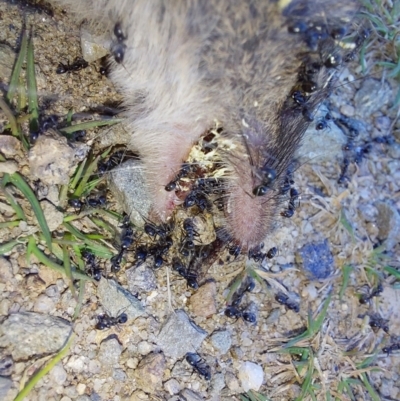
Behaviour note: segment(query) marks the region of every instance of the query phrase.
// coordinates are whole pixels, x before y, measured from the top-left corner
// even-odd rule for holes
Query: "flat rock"
[[[200,347],[201,343],[207,337],[207,332],[194,324],[183,310],[177,310],[168,317],[160,331],[156,341],[167,356],[177,359],[182,358],[188,352],[193,352]]]
[[[7,400],[7,398],[13,383],[11,379],[3,377],[0,377],[0,399],[3,400]]]
[[[10,315],[0,327],[0,347],[9,347],[9,349],[14,361],[24,360],[33,356],[42,356],[48,354],[55,353],[64,346],[68,338],[72,332],[72,327],[71,323],[61,318],[32,312],[24,312]]]
[[[139,364],[135,371],[136,385],[144,391],[151,394],[157,392],[161,386],[166,362],[165,357],[163,353],[151,353],[142,359]]]
[[[85,25],[82,25],[81,30],[81,43],[82,55],[84,59],[89,63],[97,60],[105,56],[109,53],[107,46],[107,44],[109,48],[109,42],[108,44],[104,36],[98,36],[90,32]]]
[[[395,245],[399,242],[400,238],[400,217],[399,213],[396,208],[392,205],[386,202],[381,201],[374,204],[378,211],[378,214],[376,220],[376,224],[379,230],[379,234],[378,235],[380,240],[385,242],[386,250],[392,250]]]
[[[5,82],[9,82],[9,78],[11,77],[12,69],[14,65],[16,57],[16,55],[12,48],[7,45],[2,43],[1,45],[0,43],[0,75]]]
[[[334,267],[334,261],[327,239],[323,242],[317,243],[310,243],[305,245],[298,251],[297,258],[303,264],[303,268],[306,273],[313,279],[324,279],[328,277],[332,274]]]
[[[210,340],[211,339],[212,344],[220,354],[225,354],[230,348],[232,344],[232,342],[231,333],[227,330],[219,330],[212,333]]]
[[[211,316],[217,312],[216,299],[216,284],[214,281],[210,281],[201,286],[194,295],[191,296],[190,300],[190,304],[192,308],[194,314],[197,316],[207,317]]]
[[[186,388],[180,394],[180,395],[184,401],[203,401],[204,399],[201,395],[191,390]]]
[[[110,367],[118,363],[122,352],[122,347],[116,338],[111,338],[105,340],[101,343],[98,355],[98,359],[102,364],[104,366],[108,366]]]
[[[42,209],[48,225],[50,231],[52,232],[56,230],[63,222],[64,214],[58,210],[57,209],[52,203],[47,200],[42,200],[40,203]]]
[[[144,263],[137,267],[135,265],[131,268],[126,270],[125,273],[127,279],[129,290],[133,293],[144,291],[144,292],[148,292],[157,289],[157,284],[156,277],[153,270],[145,263]]]
[[[69,144],[66,138],[56,132],[55,130],[50,129],[39,136],[34,146],[30,149],[28,157],[32,177],[40,180],[49,185],[55,184],[59,184],[63,185],[68,184],[70,177],[73,173],[78,162],[85,158],[90,148],[88,145],[75,143],[72,145]]]
[[[0,162],[0,173],[6,173],[11,174],[15,173],[18,169],[18,165],[16,162],[9,160],[8,161]]]
[[[392,95],[392,91],[390,85],[386,81],[382,82],[383,81],[373,78],[364,79],[360,88],[357,92],[354,97],[356,113],[360,116],[368,118],[373,113],[379,110],[386,104],[390,102]]]
[[[22,154],[21,143],[17,138],[12,136],[6,135],[1,135],[0,138],[0,153],[4,155],[6,157],[10,157],[10,156],[14,157],[17,154]]]
[[[122,287],[116,282],[113,280],[109,280],[102,278],[99,283],[97,290],[97,294],[100,302],[104,308],[106,312],[115,317],[123,312],[127,314],[129,319],[135,319],[145,313],[143,306],[139,300],[130,292]]]
[[[313,163],[319,160],[322,161],[334,161],[336,165],[338,159],[343,159],[343,153],[342,146],[346,143],[347,139],[342,131],[332,120],[325,120],[326,115],[328,114],[328,110],[325,106],[321,106],[317,112],[313,122],[309,126],[304,135],[300,148],[297,153],[302,163],[303,162],[309,162],[311,159]],[[320,130],[316,129],[317,125],[324,120],[328,126],[324,129]]]
[[[148,215],[151,204],[146,188],[143,169],[140,161],[131,159],[132,160],[128,160],[112,170],[108,176],[109,189],[115,196],[118,202],[122,205],[123,209],[130,217],[133,224],[137,226],[142,226],[144,222],[143,217]]]

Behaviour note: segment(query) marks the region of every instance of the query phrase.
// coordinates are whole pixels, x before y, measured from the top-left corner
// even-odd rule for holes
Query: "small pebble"
[[[151,353],[142,359],[139,364],[134,373],[138,387],[144,391],[152,394],[158,391],[162,383],[166,361],[163,353]]]
[[[217,312],[216,301],[216,284],[214,281],[210,281],[201,286],[196,292],[196,293],[191,296],[190,300],[190,304],[192,308],[194,315],[204,317],[208,317],[213,315]]]
[[[242,363],[239,369],[239,378],[241,382],[242,389],[246,392],[252,390],[258,391],[261,386],[263,382],[264,374],[262,367],[259,365],[249,361],[247,361]]]
[[[178,394],[181,389],[180,383],[177,380],[173,378],[164,383],[164,389],[171,395],[173,395]]]
[[[98,355],[98,358],[101,364],[107,366],[112,366],[118,363],[120,356],[122,352],[122,347],[118,341],[118,340],[114,338],[109,338],[111,339],[106,340],[101,343]]]
[[[230,348],[232,343],[231,334],[228,330],[219,330],[221,331],[216,331],[212,334],[210,339],[212,344],[221,354],[225,354]]]

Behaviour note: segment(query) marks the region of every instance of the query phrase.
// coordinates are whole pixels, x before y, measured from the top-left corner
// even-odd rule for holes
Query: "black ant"
[[[101,206],[105,206],[106,204],[106,197],[103,195],[96,197],[91,197],[86,199],[86,203],[91,207],[95,208]]]
[[[200,287],[199,286],[197,280],[197,274],[193,272],[190,271],[188,267],[186,267],[178,257],[174,257],[172,263],[172,268],[182,277],[187,280],[187,285],[192,288],[196,290]]]
[[[66,65],[60,62],[56,70],[56,74],[61,74],[78,71],[88,67],[89,64],[83,58],[79,57],[77,57],[72,64],[68,64],[70,63],[68,61]]]
[[[111,259],[111,268],[112,272],[118,272],[121,268],[121,264],[125,250],[122,247],[118,254],[114,255]]]
[[[298,313],[300,309],[299,304],[294,301],[295,300],[288,298],[290,297],[282,292],[278,292],[275,296],[275,300],[279,303],[285,306],[289,309],[294,311],[294,312]]]
[[[128,317],[126,313],[122,313],[118,316],[116,317],[112,317],[105,313],[105,314],[100,315],[97,317],[98,321],[95,327],[98,330],[103,330],[119,324],[123,324],[127,322],[128,318]]]
[[[125,43],[124,43],[127,37],[124,35],[121,27],[121,23],[117,22],[114,27],[114,34],[117,40],[117,42],[113,44],[111,50],[115,60],[118,64],[122,63],[124,58],[126,49],[127,47]]]
[[[329,113],[327,113],[324,118],[319,121],[316,125],[315,129],[318,130],[323,130],[327,128],[328,126],[328,121],[331,120],[332,117],[331,116]]]
[[[298,191],[294,188],[292,187],[290,190],[290,197],[288,207],[287,209],[281,212],[281,216],[288,218],[291,218],[293,215],[295,210],[298,206],[296,203],[297,199],[298,201],[299,195]]]
[[[138,265],[146,261],[149,252],[148,249],[143,245],[139,245],[136,249],[135,253],[136,261]]]
[[[96,262],[95,255],[87,250],[83,250],[81,254],[83,259],[85,260],[87,269],[89,273],[96,281],[100,281],[101,277],[102,277],[100,268]]]
[[[251,312],[245,311],[240,310],[239,308],[231,305],[226,308],[224,314],[229,318],[237,318],[235,319],[241,318],[247,322],[252,324],[256,323],[257,319],[255,314]]]
[[[253,189],[253,195],[258,196],[263,196],[267,193],[269,188],[271,188],[271,187],[275,181],[277,176],[277,174],[276,170],[267,166],[265,166],[261,169],[262,177],[262,184],[257,186]]]
[[[229,255],[234,256],[234,260],[235,259],[239,256],[241,252],[241,248],[240,245],[232,245],[228,247],[228,251]]]
[[[387,353],[388,357],[390,353],[397,350],[400,350],[400,343],[394,343],[390,345],[383,348],[382,351],[386,353]]]
[[[275,257],[278,251],[276,247],[272,247],[269,251],[265,253],[261,252],[261,248],[262,250],[264,246],[264,243],[259,246],[249,250],[248,255],[248,259],[252,259],[256,262],[262,262],[265,258],[266,256],[269,260]]]
[[[369,324],[371,328],[376,329],[381,329],[385,331],[387,334],[389,331],[388,320],[384,319],[377,314],[371,314],[373,315],[369,315]]]
[[[253,291],[255,287],[255,283],[253,279],[252,278],[248,276],[243,285],[233,294],[231,304],[230,306],[237,307],[239,306],[243,299],[245,293]]]
[[[198,354],[188,352],[186,355],[186,361],[202,376],[207,380],[211,380],[211,371],[210,367],[206,363]]]
[[[367,304],[373,298],[380,295],[382,293],[383,289],[383,287],[381,282],[379,282],[375,288],[369,288],[368,287],[367,292],[361,293],[359,299],[360,304]],[[365,287],[362,287],[362,290],[365,290]]]

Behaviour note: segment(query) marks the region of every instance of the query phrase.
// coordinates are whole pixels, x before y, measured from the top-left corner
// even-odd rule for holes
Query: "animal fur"
[[[313,0],[294,0],[286,7],[274,1],[260,0],[153,0],[53,0],[73,11],[82,18],[94,21],[112,37],[115,45],[114,26],[119,21],[125,36],[126,51],[122,64],[112,62],[111,79],[124,98],[124,113],[131,131],[130,147],[141,154],[146,173],[146,179],[154,210],[163,221],[172,213],[177,201],[175,194],[164,190],[165,185],[172,180],[187,157],[192,146],[217,120],[224,128],[224,136],[234,144],[233,150],[220,156],[228,172],[224,230],[226,238],[246,248],[258,245],[271,230],[281,201],[280,190],[293,158],[308,124],[301,111],[290,99],[290,94],[298,80],[298,71],[304,60],[304,44],[300,36],[287,34],[287,21],[320,21],[344,24],[349,22],[358,6],[357,1]],[[318,76],[318,91],[310,96],[309,107],[312,112],[327,94],[332,71],[323,67]],[[265,196],[254,196],[252,190],[262,182],[262,169],[265,165],[274,169],[278,175]]]

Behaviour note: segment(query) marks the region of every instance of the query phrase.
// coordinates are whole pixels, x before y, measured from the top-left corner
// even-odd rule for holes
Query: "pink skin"
[[[252,169],[248,166],[247,174],[245,169],[241,169],[241,171],[237,171],[237,176],[230,187],[226,210],[226,226],[225,230],[232,236],[234,242],[240,245],[242,249],[246,250],[259,245],[266,237],[271,230],[276,212],[278,203],[276,195],[276,191],[272,190],[264,196],[255,196],[251,193],[255,185],[249,173]]]
[[[143,155],[142,161],[144,165],[147,185],[152,198],[152,214],[157,216],[162,221],[166,221],[173,211],[179,201],[174,191],[169,192],[165,190],[165,186],[176,177],[183,163],[187,158],[193,145],[206,130],[208,124],[201,125],[197,124],[196,130],[187,130],[180,128],[174,127],[174,131],[170,130],[163,133],[158,133],[156,141],[142,140],[148,136],[141,134],[140,137],[135,135],[132,142],[135,149],[140,149]]]

